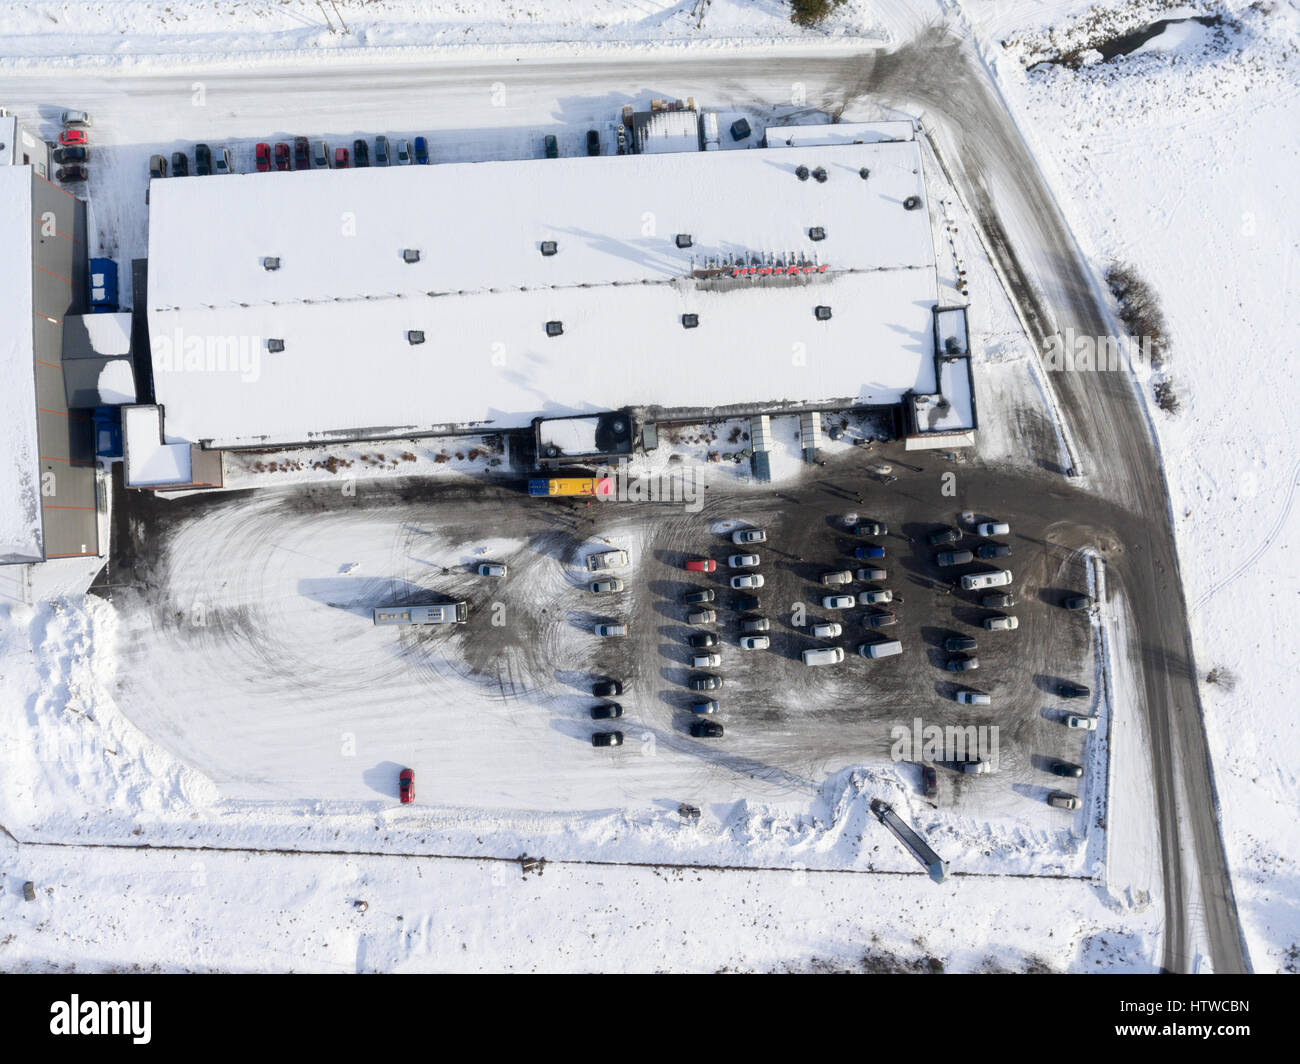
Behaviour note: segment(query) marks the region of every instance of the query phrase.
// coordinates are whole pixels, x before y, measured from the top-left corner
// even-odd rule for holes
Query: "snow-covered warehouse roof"
[[[164,438],[234,446],[403,435],[478,426],[523,427],[534,419],[637,406],[676,409],[832,401],[893,403],[909,390],[935,391],[931,309],[937,300],[934,254],[917,144],[904,142],[783,149],[313,171],[159,180],[151,184],[148,311],[157,401],[165,410]],[[797,262],[813,270],[795,278],[762,274],[731,279],[732,265]],[[825,182],[795,176],[800,165],[826,171]],[[816,306],[830,306],[831,320],[816,320]],[[547,322],[562,322],[562,335],[547,336]],[[904,209],[908,197],[920,197],[921,209]],[[692,276],[712,267],[721,277]]]

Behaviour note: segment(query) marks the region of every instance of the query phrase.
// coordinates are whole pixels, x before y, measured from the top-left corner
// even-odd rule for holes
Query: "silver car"
[[[742,649],[751,650],[762,650],[770,648],[770,638],[766,635],[759,635],[755,636],[744,636],[740,638],[739,644]]]
[[[411,163],[411,159],[408,142],[405,138],[397,141],[396,148],[396,162],[400,165],[406,165]]]
[[[827,596],[822,599],[822,606],[826,609],[847,609],[852,608],[855,604],[855,598],[851,595],[840,595],[836,596]]]
[[[477,573],[482,576],[495,577],[505,577],[507,574],[507,566],[503,563],[484,562],[478,565],[477,569]]]
[[[765,542],[767,538],[765,531],[754,528],[737,530],[733,532],[731,538],[733,543],[737,545],[745,545]]]
[[[620,592],[624,590],[624,584],[622,580],[618,578],[611,578],[603,580],[593,581],[589,586],[591,592],[597,594]]]
[[[760,557],[756,554],[738,554],[729,556],[728,561],[729,568],[753,568],[759,566],[760,562]]]
[[[715,652],[693,654],[689,662],[693,668],[714,668],[720,666],[721,662],[721,655]]]
[[[759,574],[746,574],[734,576],[730,578],[730,585],[732,589],[754,589],[761,588],[764,584],[764,577]]]
[[[842,625],[836,622],[821,622],[811,626],[810,633],[813,637],[820,638],[833,638],[842,635]]]

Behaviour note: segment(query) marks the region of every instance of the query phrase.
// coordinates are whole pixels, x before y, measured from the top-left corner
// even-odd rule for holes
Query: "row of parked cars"
[[[55,177],[60,183],[87,180],[90,157],[88,130],[92,123],[90,116],[82,111],[69,110],[62,113],[57,144],[52,154],[52,160],[56,166]]]
[[[847,610],[859,605],[873,607],[874,611],[863,618],[864,626],[872,630],[895,625],[898,617],[893,611],[883,608],[895,602],[895,594],[888,588],[870,587],[855,594],[844,591],[823,596],[820,603],[825,610]],[[820,581],[824,588],[844,588],[856,580],[876,584],[884,583],[888,577],[887,569],[875,564],[862,567],[832,570],[821,573]],[[844,661],[845,653],[842,647],[805,648],[801,656],[805,665],[812,666],[835,664]],[[859,644],[858,651],[860,656],[872,659],[902,654],[902,644],[897,638]],[[847,522],[853,535],[858,538],[877,538],[887,534],[888,528],[879,521],[857,519],[856,515],[850,515]],[[855,545],[852,552],[854,560],[875,563],[885,560],[885,547],[876,543]],[[834,638],[842,634],[842,625],[838,622],[822,620],[812,622],[809,633],[818,638]]]
[[[351,147],[337,146],[333,148],[324,140],[311,141],[299,135],[290,142],[257,142],[254,151],[255,170],[259,172],[322,169],[337,169],[412,164],[427,165],[431,162],[427,138],[418,135],[411,143],[401,138],[392,144],[387,136],[375,137],[373,154],[368,139],[356,138]],[[197,143],[194,152],[194,176],[235,173],[233,158],[228,147]],[[187,153],[177,151],[171,155],[170,176],[182,177],[191,175]],[[157,179],[169,176],[168,160],[165,155],[155,154],[150,159],[150,176]]]

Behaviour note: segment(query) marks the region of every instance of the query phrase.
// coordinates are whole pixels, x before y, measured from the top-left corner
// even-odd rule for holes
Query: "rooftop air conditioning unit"
[[[558,249],[556,241],[543,241],[540,245],[540,250],[542,255],[547,257],[555,255]]]
[[[409,330],[407,333],[407,339],[409,344],[414,345],[425,343],[425,335],[423,331],[417,330]]]
[[[266,257],[262,260],[262,264],[265,270],[270,271],[274,271],[280,269],[280,259],[277,257]]]
[[[547,337],[556,337],[562,335],[563,331],[563,326],[561,321],[548,321],[545,327]]]
[[[910,211],[918,209],[921,205],[921,199],[917,196],[913,195],[906,198],[903,202],[903,208]]]
[[[811,173],[805,165],[801,165],[796,168],[795,173],[797,177],[800,181],[806,181]]]
[[[277,338],[268,338],[267,343],[267,350],[271,353],[279,353],[285,351],[285,343],[283,339]]]
[[[683,327],[689,329],[698,327],[699,321],[699,315],[692,313],[682,315],[681,320]]]
[[[830,319],[832,315],[830,307],[825,305],[817,305],[814,311],[816,320],[825,321]]]
[[[686,249],[692,247],[692,238],[690,234],[677,234],[675,239],[676,247],[680,249]]]
[[[420,251],[417,249],[404,249],[402,254],[404,262],[408,264],[414,264],[420,262]]]
[[[824,183],[828,177],[827,171],[823,167],[819,167],[811,173],[813,178],[820,183]]]
[[[814,227],[809,229],[809,238],[814,241],[819,241],[824,240],[826,236],[825,229],[822,227]]]

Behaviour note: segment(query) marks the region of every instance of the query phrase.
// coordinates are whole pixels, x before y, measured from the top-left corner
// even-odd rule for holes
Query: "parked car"
[[[770,631],[770,621],[765,617],[755,617],[751,618],[742,618],[740,627],[741,633],[762,633]]]
[[[341,169],[349,168],[349,150],[345,147],[337,147],[334,153],[334,168]]]
[[[965,590],[976,590],[1009,585],[1013,580],[1013,573],[1009,570],[993,570],[995,571],[967,574],[962,576],[960,582],[961,587]]]
[[[149,167],[149,175],[151,179],[158,178],[165,178],[168,172],[167,161],[165,157],[159,154],[151,155]]]
[[[56,148],[52,153],[53,162],[58,165],[75,164],[86,164],[89,160],[89,149],[85,147]]]
[[[1066,681],[1056,684],[1056,691],[1059,696],[1065,698],[1077,698],[1090,696],[1090,687]]]
[[[992,592],[981,597],[980,603],[983,607],[993,609],[1004,609],[1009,608],[1015,605],[1014,594],[1009,592]]]
[[[977,670],[980,664],[978,658],[973,656],[949,658],[945,665],[946,670],[952,672],[963,672]]]
[[[66,110],[62,112],[60,122],[63,127],[69,127],[80,126],[89,127],[93,125],[91,117],[88,113],[80,110]]]
[[[409,165],[411,161],[410,152],[408,142],[404,139],[399,139],[396,145],[396,161],[398,165]]]
[[[979,523],[976,527],[977,534],[982,537],[990,537],[1009,534],[1010,531],[1009,524],[1004,522],[991,521],[987,522]]]
[[[414,140],[413,151],[415,162],[420,165],[428,165],[430,161],[427,139],[423,136],[417,136]]]
[[[547,134],[544,138],[544,153],[546,158],[551,159],[558,158],[558,142],[554,135]]]
[[[721,738],[724,733],[724,728],[720,723],[708,720],[696,720],[690,724],[690,736],[698,738]]]
[[[866,626],[872,628],[878,628],[893,625],[897,623],[897,616],[892,612],[885,612],[883,611],[866,616],[864,622]]]
[[[1054,791],[1047,796],[1047,804],[1052,807],[1070,811],[1074,811],[1079,809],[1081,805],[1080,799],[1064,792]]]
[[[1087,596],[1072,596],[1065,599],[1063,604],[1065,609],[1072,611],[1086,610],[1093,605],[1093,600]]]
[[[609,732],[597,732],[592,735],[591,740],[593,747],[600,748],[617,747],[622,745],[624,737],[622,731],[613,731]]]
[[[484,562],[477,565],[477,571],[478,575],[492,577],[505,577],[507,574],[507,565],[503,563]]]
[[[700,669],[705,668],[715,668],[721,666],[721,656],[717,652],[711,651],[705,651],[705,652],[693,654],[690,659],[690,664],[692,668]]]
[[[604,702],[591,707],[590,712],[591,719],[601,720],[602,719],[614,719],[621,718],[624,712],[622,707],[619,703],[613,702]]]
[[[189,169],[188,156],[183,152],[173,152],[171,159],[171,169],[173,177],[182,177],[189,176]]]
[[[390,163],[390,148],[388,138],[382,135],[375,138],[374,166],[388,166]]]
[[[856,524],[853,531],[855,535],[867,537],[879,537],[887,534],[887,526],[879,521],[868,521],[861,521]]]
[[[698,558],[688,559],[685,565],[686,571],[696,572],[711,573],[716,571],[716,563],[714,559]]]
[[[588,586],[591,592],[597,594],[620,592],[624,590],[624,582],[619,578],[613,577],[602,580],[594,581]]]
[[[739,645],[742,649],[751,650],[764,650],[770,648],[770,637],[766,635],[746,635],[739,638]]]
[[[861,568],[855,571],[855,579],[859,581],[868,582],[884,582],[888,577],[887,569],[879,568]]]
[[[895,639],[871,643],[860,644],[858,648],[859,655],[866,658],[875,659],[899,655],[903,652],[901,641]]]
[[[1059,760],[1054,760],[1049,767],[1052,773],[1060,777],[1071,778],[1078,778],[1083,776],[1083,768],[1079,765],[1065,761]]]
[[[960,531],[951,527],[946,526],[938,530],[929,534],[927,538],[930,546],[941,546],[958,542],[961,537]]]
[[[311,168],[311,153],[308,138],[299,136],[293,138],[294,166],[295,170],[306,170]]]
[[[223,147],[219,147],[213,152],[212,159],[212,172],[216,175],[230,175],[233,171],[233,167],[231,154],[228,148]]]
[[[588,131],[586,140],[588,156],[600,156],[600,142],[599,131],[592,129]]]
[[[370,166],[369,148],[367,140],[363,138],[354,139],[352,152],[353,166],[359,168]]]
[[[977,647],[977,642],[974,638],[965,636],[948,637],[944,643],[944,649],[949,652],[963,652],[975,650]]]
[[[766,542],[767,538],[766,532],[760,529],[752,528],[735,530],[730,537],[734,545],[746,545]]]
[[[687,686],[693,691],[707,691],[720,689],[723,683],[723,677],[713,674],[699,674],[689,678]]]
[[[922,765],[922,786],[923,796],[928,799],[935,799],[938,795],[938,779],[936,769],[931,765]]]
[[[593,632],[596,636],[603,637],[626,637],[628,630],[627,625],[620,623],[599,623],[593,626]]]
[[[998,615],[985,618],[983,622],[983,627],[988,630],[1014,630],[1018,628],[1018,618],[1014,616]]]
[[[986,543],[977,547],[976,554],[979,558],[986,560],[995,559],[1010,556],[1012,553],[1012,549],[1009,545],[997,543]]]
[[[864,591],[859,593],[857,600],[860,605],[879,605],[893,601],[893,594],[891,590],[873,590]]]
[[[272,165],[270,143],[260,142],[255,145],[255,166],[257,172],[270,172]]]
[[[62,183],[67,183],[77,181],[85,181],[87,178],[87,167],[80,165],[70,165],[72,166],[62,167],[57,169],[55,175],[57,180]]]
[[[801,656],[803,663],[807,666],[817,666],[840,663],[844,660],[844,650],[839,647],[826,647],[824,648],[809,648],[802,651]]]
[[[686,618],[687,623],[693,625],[699,625],[712,624],[716,622],[716,614],[711,608],[697,611],[688,614]]]
[[[936,556],[936,564],[940,567],[949,567],[966,564],[974,560],[974,554],[969,550],[964,550],[941,552]]]
[[[328,145],[322,140],[314,143],[312,147],[312,164],[314,168],[321,169],[325,169],[330,167]]]
[[[820,580],[824,586],[833,586],[847,584],[851,582],[853,578],[852,572],[848,570],[836,570],[822,573]]]
[[[409,768],[404,768],[399,775],[399,792],[400,802],[403,804],[411,803],[414,799],[414,775],[413,770]]]
[[[836,596],[827,596],[822,599],[822,608],[839,610],[852,608],[855,604],[855,598],[851,595],[840,595]]]
[[[729,568],[753,568],[759,566],[760,562],[760,555],[749,553],[751,554],[737,554],[729,556],[728,561]]]
[[[880,559],[885,557],[885,547],[877,545],[871,545],[869,546],[859,546],[854,549],[853,554],[854,558],[860,560],[867,560]]]
[[[960,770],[965,774],[991,774],[993,770],[993,763],[985,758],[975,757],[960,762]]]
[[[810,634],[816,638],[834,638],[842,635],[842,625],[837,622],[820,622],[813,625],[810,630]]]
[[[687,640],[688,644],[691,648],[710,648],[718,645],[719,639],[715,633],[707,632],[693,633]]]
[[[991,705],[991,696],[986,693],[970,690],[958,690],[954,697],[959,704],[968,705],[979,705],[986,706]]]
[[[288,172],[291,168],[291,152],[289,144],[284,142],[277,142],[274,147],[274,167],[277,172]]]
[[[1066,718],[1066,723],[1068,728],[1079,730],[1095,731],[1097,727],[1097,717],[1077,715],[1072,714]]]
[[[65,129],[60,132],[58,136],[58,144],[65,147],[80,146],[88,146],[88,139],[87,134],[83,129]]]
[[[741,613],[753,611],[760,609],[760,601],[758,597],[753,595],[743,595],[735,598],[732,603],[732,608],[736,611]]]
[[[596,697],[605,698],[621,696],[624,692],[624,687],[621,681],[610,679],[595,681],[592,687],[592,695]]]
[[[692,703],[691,708],[692,713],[699,715],[711,715],[716,714],[719,710],[719,705],[717,701],[713,700],[703,700]]]
[[[682,600],[684,604],[708,603],[713,602],[716,596],[714,590],[705,588],[706,589],[697,589],[684,593]]]

